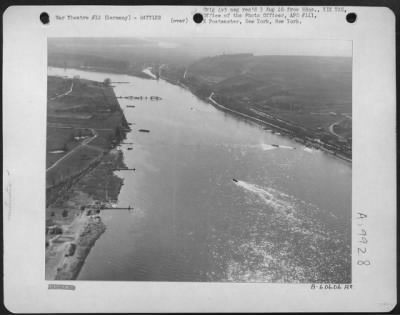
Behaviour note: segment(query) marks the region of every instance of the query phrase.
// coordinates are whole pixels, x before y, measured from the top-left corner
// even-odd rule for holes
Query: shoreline
[[[106,87],[112,90],[113,98],[109,101],[114,103],[122,114],[118,127],[123,131],[113,136],[113,145],[101,154],[80,173],[71,177],[46,191],[46,261],[45,280],[76,280],[92,248],[107,228],[102,220],[101,213],[103,209],[111,208],[117,200],[123,183],[123,179],[114,174],[114,169],[126,168],[123,158],[123,153],[118,147],[125,138],[129,127],[128,123],[112,87]],[[103,187],[106,182],[107,187]]]
[[[280,131],[282,131],[286,133],[290,133],[290,131],[289,130],[284,128],[262,120],[260,119],[228,108],[222,105],[215,101],[212,97],[212,95],[211,94],[208,98],[209,102],[210,103],[224,111],[228,111],[246,118],[272,127]],[[335,152],[328,149],[321,145],[315,149],[317,149],[325,152],[349,163],[352,163],[352,160],[342,155],[333,153]],[[282,135],[281,133],[281,136],[289,137],[286,135]]]
[[[229,108],[215,101],[212,97],[214,93],[213,91],[210,96],[206,98],[196,94],[190,87],[179,81],[175,81],[160,74],[160,78],[171,84],[182,87],[182,88],[187,90],[200,99],[212,105],[220,110],[234,114],[243,118],[246,120],[250,120],[254,122],[259,124],[266,125],[285,134],[280,134],[280,136],[288,137],[293,140],[297,138],[296,136],[290,136],[291,131],[285,128],[263,120],[259,118],[251,116],[247,114]],[[298,138],[312,144],[311,147],[315,149],[320,150],[338,159],[348,163],[352,164],[352,158],[350,158],[325,147],[320,143],[316,143],[310,139],[306,139]],[[299,142],[306,147],[308,147],[305,142]],[[299,141],[294,140],[295,142]]]
[[[83,178],[69,189],[66,193],[68,197],[73,196],[68,200],[74,202],[74,207],[80,211],[70,223],[63,226],[63,233],[53,241],[53,247],[49,246],[45,253],[53,251],[56,253],[55,258],[52,264],[46,264],[46,280],[75,280],[78,276],[91,250],[95,245],[96,241],[106,232],[107,226],[103,223],[101,215],[102,209],[112,206],[108,200],[112,198],[116,200],[123,184],[123,180],[114,174],[113,168],[125,167],[122,161],[122,152],[113,148],[107,155],[98,166],[89,171]],[[114,190],[109,192],[108,196],[94,196],[85,188],[93,181],[99,182],[105,178],[111,179],[113,177],[116,186]],[[73,197],[77,194],[80,198]]]

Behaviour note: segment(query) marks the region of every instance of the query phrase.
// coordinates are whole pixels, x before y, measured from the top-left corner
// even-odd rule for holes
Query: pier
[[[122,99],[126,99],[133,100],[131,99],[138,100],[145,100],[158,101],[162,100],[162,98],[158,96],[119,96],[116,98]]]
[[[101,209],[101,211],[106,210],[134,210],[134,208],[130,206],[126,207],[122,207],[108,208]]]
[[[136,171],[136,169],[134,168],[115,168],[117,169],[113,169],[113,171]]]

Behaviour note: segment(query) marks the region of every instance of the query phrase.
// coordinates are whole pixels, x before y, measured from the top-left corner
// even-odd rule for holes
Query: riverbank
[[[299,143],[299,140],[303,140],[303,144],[308,147],[311,147],[315,149],[319,149],[336,157],[347,162],[351,163],[352,160],[345,156],[333,150],[330,150],[322,145],[321,142],[317,142],[311,139],[305,139],[297,138],[293,136],[288,135],[292,132],[287,129],[265,121],[226,107],[222,105],[217,102],[212,98],[213,94],[211,94],[208,98],[209,103],[213,104],[216,107],[224,111],[230,112],[245,118],[268,126],[276,130],[280,131],[282,136],[289,136],[290,138],[295,138]]]
[[[113,170],[117,168],[125,168],[121,151],[114,149],[108,153],[96,167],[89,171],[80,180],[75,183],[61,196],[62,200],[59,200],[57,206],[52,206],[47,209],[50,211],[51,222],[47,221],[46,246],[46,279],[52,279],[73,280],[78,276],[86,258],[97,240],[105,231],[106,227],[102,221],[102,211],[108,211],[104,209],[111,208],[118,198],[119,193],[124,181],[119,177],[115,175]],[[61,219],[58,215],[64,211],[65,217]]]
[[[263,117],[255,117],[255,115],[250,115],[231,108],[225,106],[216,101],[213,97],[214,95],[214,91],[207,97],[198,93],[196,89],[192,88],[178,80],[174,80],[163,75],[160,75],[160,78],[170,83],[181,87],[189,91],[200,99],[212,105],[220,110],[230,113],[245,119],[250,120],[254,122],[263,126],[268,126],[273,133],[278,132],[282,136],[288,137],[306,146],[311,148],[320,150],[348,163],[352,163],[352,159],[344,155],[340,152],[336,150],[330,145],[318,140],[308,137],[303,137],[293,132],[290,128],[293,125],[288,125],[285,127],[285,121],[275,119],[277,123],[283,124],[284,126],[280,126],[267,120]]]
[[[129,126],[112,88],[99,82],[79,79],[74,79],[76,89],[67,95],[53,102],[49,100],[48,105],[49,109],[48,123],[57,133],[53,134],[52,145],[62,145],[62,141],[72,141],[70,137],[79,131],[79,142],[68,151],[64,151],[62,156],[47,169],[46,210],[46,280],[71,280],[76,279],[91,249],[97,240],[106,230],[101,214],[106,208],[112,208],[117,201],[120,190],[124,181],[114,173],[114,169],[126,169],[122,153],[118,146],[126,136]],[[76,119],[77,110],[82,117],[87,111],[91,113],[90,119]],[[84,130],[93,130],[94,135],[90,138],[84,134]],[[94,102],[96,110],[87,106],[90,102]],[[59,116],[61,107],[63,115]],[[52,110],[53,105],[58,111]],[[67,143],[64,147],[70,149]],[[95,100],[99,94],[99,101]]]
[[[72,280],[76,279],[91,249],[96,241],[106,229],[106,227],[99,217],[89,217],[89,219],[83,224],[82,228],[79,232],[77,239],[73,243],[69,243],[67,247],[64,255],[64,259],[62,265],[57,268],[57,273],[54,280]]]

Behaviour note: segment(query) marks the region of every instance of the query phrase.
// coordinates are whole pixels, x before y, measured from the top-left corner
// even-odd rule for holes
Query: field
[[[343,120],[336,125],[334,127],[334,131],[338,134],[345,138],[351,138],[352,136],[352,122],[350,118]]]
[[[117,143],[122,139],[128,126],[112,89],[106,83],[90,81],[77,78],[71,79],[49,76],[48,81],[47,141],[46,178],[48,187],[56,185],[80,173],[97,161]],[[74,84],[71,91],[71,84]]]
[[[47,95],[48,99],[54,98],[56,96],[63,93],[69,89],[72,81],[69,79],[64,78],[60,77],[51,77],[51,84],[48,84]]]

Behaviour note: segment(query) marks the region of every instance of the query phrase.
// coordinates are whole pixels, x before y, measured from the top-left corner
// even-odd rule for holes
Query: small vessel
[[[151,130],[144,129],[140,129],[137,131],[141,132],[145,132],[149,133],[150,131]]]
[[[133,105],[127,105],[128,108],[135,108],[137,106]]]
[[[279,148],[278,147],[280,146],[276,144],[271,144],[271,146]]]
[[[132,150],[133,148],[132,147],[128,147],[127,150]]]
[[[233,180],[232,178],[233,182],[237,183],[239,181],[237,179],[233,178]]]

